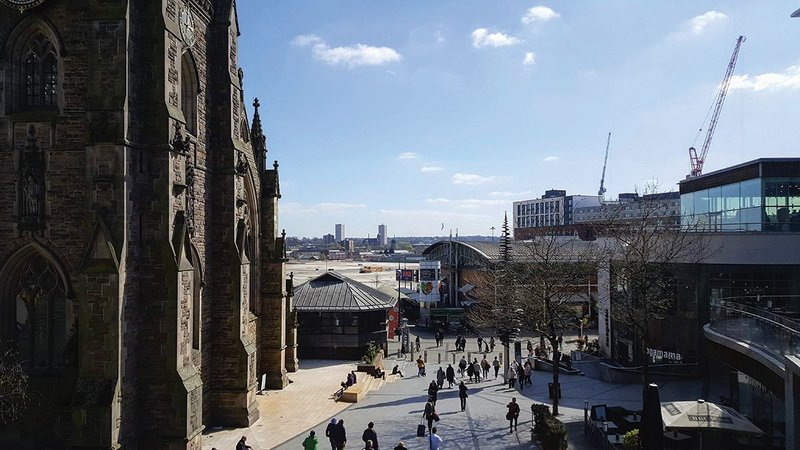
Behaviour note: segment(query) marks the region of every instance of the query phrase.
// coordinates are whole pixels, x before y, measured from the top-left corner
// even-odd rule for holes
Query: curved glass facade
[[[695,229],[699,231],[753,231],[800,232],[800,177],[789,178],[758,178],[721,185],[681,195],[681,209],[682,225],[686,228]]]

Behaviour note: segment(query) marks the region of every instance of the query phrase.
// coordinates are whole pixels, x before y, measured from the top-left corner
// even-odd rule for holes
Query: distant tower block
[[[378,245],[381,246],[386,246],[388,243],[387,225],[382,224],[378,226]]]
[[[346,236],[345,233],[345,225],[343,224],[336,224],[335,227],[335,238],[336,242],[340,242],[344,240]]]

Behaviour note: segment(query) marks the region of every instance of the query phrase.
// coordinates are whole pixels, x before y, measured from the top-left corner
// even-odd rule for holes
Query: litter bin
[[[560,383],[556,386],[555,387],[554,383],[550,382],[548,385],[549,398],[554,400],[555,396],[555,393],[557,393],[559,400],[562,396],[561,394]]]

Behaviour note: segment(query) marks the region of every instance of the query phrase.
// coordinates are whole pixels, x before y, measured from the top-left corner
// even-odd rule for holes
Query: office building
[[[335,238],[336,242],[341,242],[346,238],[345,231],[345,225],[343,224],[336,224],[335,227]]]
[[[378,226],[378,233],[377,237],[379,246],[384,246],[384,247],[388,245],[388,235],[387,226],[383,224],[382,224]]]

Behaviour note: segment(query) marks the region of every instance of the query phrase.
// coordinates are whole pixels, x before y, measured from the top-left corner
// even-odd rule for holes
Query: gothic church
[[[281,389],[287,384],[286,372],[297,370],[295,326],[284,268],[284,235],[278,233],[278,162],[269,162],[256,99],[250,123],[237,56],[239,32],[235,0],[0,0],[0,342],[14,349],[29,376],[33,402],[12,424],[0,424],[0,449],[200,449],[203,428],[215,426],[247,427],[258,419],[255,397],[264,374],[268,388]]]

